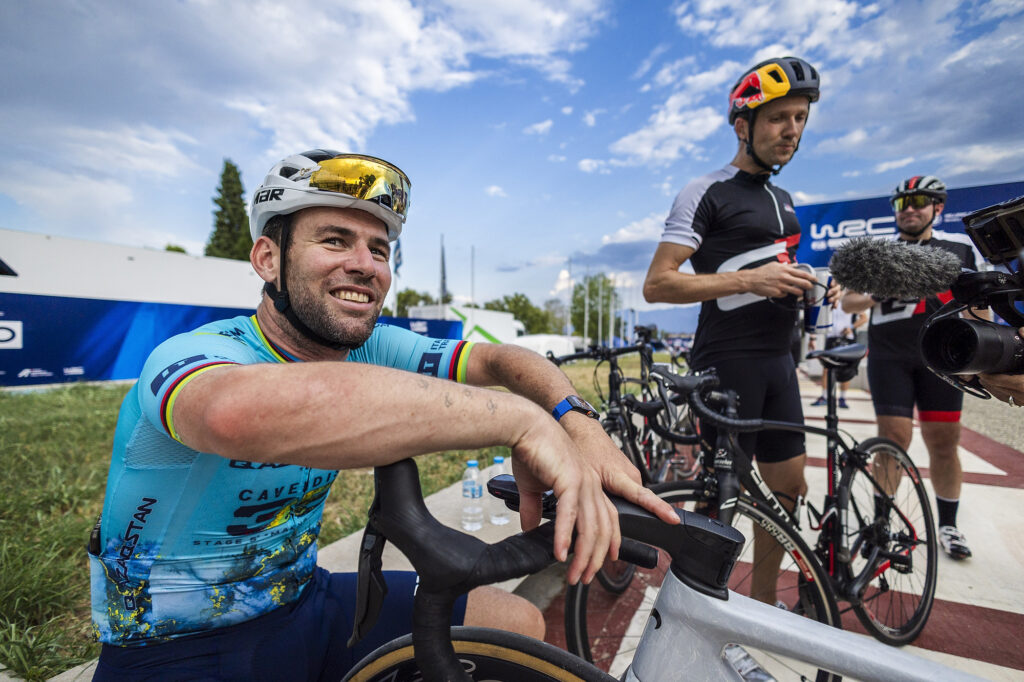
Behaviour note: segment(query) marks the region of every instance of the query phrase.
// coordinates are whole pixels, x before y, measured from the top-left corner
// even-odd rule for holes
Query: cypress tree
[[[205,250],[205,255],[242,260],[247,260],[253,243],[250,235],[243,188],[239,170],[229,159],[225,159],[220,184],[213,202],[217,207],[214,211],[214,226]]]

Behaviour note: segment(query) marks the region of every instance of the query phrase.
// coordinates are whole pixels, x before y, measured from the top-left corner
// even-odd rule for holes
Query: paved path
[[[1024,453],[965,427],[960,452],[965,477],[957,523],[970,542],[974,557],[960,563],[940,552],[935,606],[923,633],[908,651],[991,680],[1024,680],[1024,526]],[[841,426],[859,440],[876,435],[876,424],[868,393],[851,389],[848,410],[840,410]],[[812,502],[818,503],[825,488],[824,437],[808,436],[807,445],[810,456],[806,473]],[[558,593],[545,610],[549,642],[564,647],[563,599]],[[825,409],[809,406],[819,393],[818,387],[806,381],[801,387],[807,421],[823,425]],[[928,457],[915,422],[914,436],[909,452],[931,490],[927,466]],[[844,628],[860,630],[856,618],[844,619]],[[1024,412],[1020,413],[1016,434],[1024,430]],[[639,620],[636,614],[623,614],[623,622]]]

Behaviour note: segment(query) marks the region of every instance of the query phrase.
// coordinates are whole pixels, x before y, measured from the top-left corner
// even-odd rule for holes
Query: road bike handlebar
[[[378,585],[365,583],[367,576],[382,581],[379,571],[379,553],[383,548],[383,538],[390,540],[412,563],[421,580],[414,600],[413,637],[415,657],[425,679],[469,680],[451,645],[450,620],[455,598],[475,587],[536,572],[554,562],[552,522],[489,545],[478,539],[444,525],[434,518],[424,503],[415,462],[410,458],[375,470],[376,491],[360,555],[359,594],[355,632],[364,632],[377,615],[364,607],[375,599],[363,595]],[[726,600],[728,580],[745,538],[738,531],[715,520],[678,509],[681,525],[669,526],[641,508],[622,499],[610,497],[618,512],[621,531],[625,537],[664,549],[672,559],[670,570],[684,583],[705,594]],[[364,565],[373,562],[366,555],[375,553],[378,561],[374,575],[364,574]]]
[[[649,348],[650,346],[646,344],[639,344],[637,345],[627,346],[611,348],[602,346],[595,346],[585,351],[559,356],[555,356],[550,350],[546,355],[547,359],[560,366],[560,365],[573,360],[586,359],[606,360],[610,358],[641,351]]]

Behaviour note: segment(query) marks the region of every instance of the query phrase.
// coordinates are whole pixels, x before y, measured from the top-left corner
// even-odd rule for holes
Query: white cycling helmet
[[[307,207],[323,206],[344,208],[351,207],[366,211],[380,219],[386,224],[390,242],[398,239],[409,208],[409,193],[411,184],[406,174],[393,164],[371,156],[343,153],[332,150],[316,149],[287,157],[274,166],[254,193],[250,209],[250,231],[254,242],[262,235],[265,225],[273,216],[289,214]]]

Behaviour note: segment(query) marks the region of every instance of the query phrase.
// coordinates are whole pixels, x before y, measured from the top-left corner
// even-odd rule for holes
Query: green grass
[[[116,413],[127,387],[78,386],[46,392],[17,394],[0,392],[0,532],[0,662],[13,673],[30,680],[44,679],[98,655],[98,646],[91,641],[88,594],[88,571],[84,548],[90,527],[100,513]]]
[[[93,640],[90,620],[88,567],[84,549],[90,529],[102,509],[107,470],[118,408],[129,387],[76,385],[44,392],[18,393],[0,391],[0,579],[0,666],[27,680],[43,680],[97,656],[100,648]],[[341,471],[325,506],[320,541],[322,546],[363,528],[373,489],[373,480],[366,470]],[[452,451],[418,459],[422,487],[428,495],[458,480],[468,459],[477,458],[487,465],[498,453],[508,457],[507,448],[490,448],[483,451]],[[591,401],[598,401],[592,385],[595,362],[581,361],[563,368],[582,396]],[[627,376],[638,375],[638,357],[623,357],[623,368]],[[607,364],[597,372],[607,393]]]

